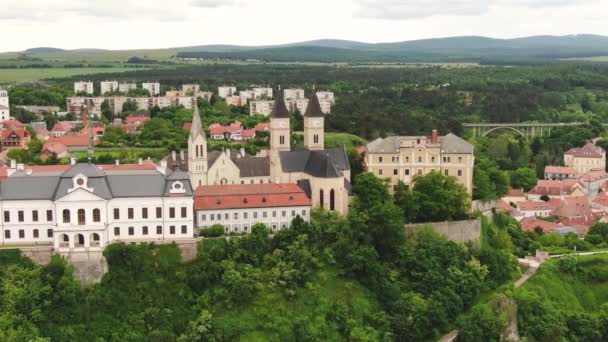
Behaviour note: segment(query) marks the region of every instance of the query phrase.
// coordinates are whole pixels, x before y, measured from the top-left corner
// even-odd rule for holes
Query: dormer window
[[[185,193],[185,191],[183,183],[180,181],[174,181],[171,185],[170,193],[174,194],[179,193]]]
[[[74,176],[72,180],[73,184],[71,189],[68,189],[68,193],[70,193],[78,189],[84,189],[88,191],[93,192],[93,188],[88,188],[88,179],[85,175],[81,174],[77,174],[79,175]]]

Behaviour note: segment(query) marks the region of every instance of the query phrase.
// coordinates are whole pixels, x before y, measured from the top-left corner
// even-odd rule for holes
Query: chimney
[[[12,169],[16,169],[17,165],[16,160],[12,159],[10,161],[10,168]]]
[[[432,144],[437,144],[439,143],[439,139],[438,132],[435,128],[433,131],[432,129]]]
[[[72,157],[70,159],[70,165],[75,165],[77,161],[76,158]]]
[[[144,159],[140,158],[138,160],[138,165],[143,165],[143,160]]]
[[[185,155],[184,150],[180,150],[180,160],[183,160],[181,161],[185,160]]]
[[[175,161],[176,161],[176,152],[174,149],[171,154],[172,156],[172,160]]]
[[[120,161],[117,159],[116,158],[115,163],[116,166],[120,165]]]
[[[225,152],[228,157],[230,158],[231,156],[231,152],[230,148],[226,148]]]
[[[244,147],[241,147],[240,152],[241,156],[244,157],[246,156],[245,149]]]

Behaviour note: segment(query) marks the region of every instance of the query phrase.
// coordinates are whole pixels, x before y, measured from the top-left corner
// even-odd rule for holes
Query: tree
[[[431,173],[414,177],[414,185],[413,192],[420,209],[416,216],[416,222],[435,222],[447,220],[457,220],[467,218],[470,210],[470,197],[463,185],[459,184],[455,177],[446,176],[438,172],[431,172]]]
[[[537,183],[536,171],[530,168],[519,168],[511,173],[510,179],[512,187],[516,189],[523,189],[524,192],[528,192],[531,189],[535,187]]]
[[[188,326],[186,332],[179,337],[177,341],[180,342],[210,342],[217,341],[213,333],[212,315],[208,310],[203,310],[200,314],[195,321],[191,321]]]
[[[108,100],[106,98],[101,104],[101,112],[103,116],[107,121],[111,123],[113,120],[114,113],[113,112],[110,106],[110,104]],[[124,105],[123,108],[124,110]]]
[[[137,102],[130,99],[129,99],[123,103],[122,110],[123,113],[128,112],[133,112],[137,110],[138,108]]]

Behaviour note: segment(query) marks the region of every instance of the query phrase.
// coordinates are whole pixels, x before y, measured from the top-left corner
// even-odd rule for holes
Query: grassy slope
[[[52,78],[56,78],[69,77],[79,75],[122,72],[128,71],[143,70],[143,68],[132,68],[114,67],[112,68],[45,68],[23,69],[4,69],[0,70],[0,83],[21,82],[31,81]]]
[[[587,275],[586,277],[580,276],[575,277],[559,272],[557,265],[557,260],[552,260],[545,263],[537,273],[520,288],[515,291],[527,291],[535,293],[550,301],[555,307],[567,312],[572,312],[595,311],[604,303],[608,302],[608,255],[596,255],[592,256],[578,257],[578,266]]]
[[[327,324],[325,317],[331,305],[336,302],[346,303],[350,307],[353,317],[366,323],[381,309],[373,294],[356,282],[338,277],[336,270],[323,269],[316,273],[315,287],[299,289],[295,299],[287,300],[278,290],[270,290],[266,289],[257,294],[253,302],[236,308],[218,308],[214,313],[216,322],[224,327],[241,327],[240,341],[280,341],[292,336],[294,324],[304,322],[310,326],[320,327]],[[334,328],[331,336],[326,336],[325,340],[340,340],[338,331]]]

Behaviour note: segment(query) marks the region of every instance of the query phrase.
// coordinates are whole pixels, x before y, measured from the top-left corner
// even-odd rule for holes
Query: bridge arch
[[[527,136],[522,131],[517,129],[513,127],[507,126],[498,126],[500,127],[495,127],[483,133],[482,136],[485,137],[491,133],[498,130],[503,129],[511,130],[517,133],[523,137]]]

